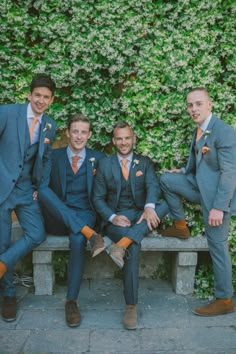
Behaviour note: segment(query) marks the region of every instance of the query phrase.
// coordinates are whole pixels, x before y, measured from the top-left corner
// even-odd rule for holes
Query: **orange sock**
[[[0,262],[0,280],[2,278],[5,273],[6,273],[7,269],[6,265],[1,261]]]
[[[231,303],[232,299],[230,298],[224,298],[222,299],[225,304],[227,304]]]
[[[116,245],[124,247],[126,250],[133,242],[133,240],[129,239],[131,238],[123,237],[121,240],[116,243]]]
[[[181,229],[187,228],[186,220],[184,219],[180,219],[182,220],[175,220],[174,223],[176,227],[176,228]]]
[[[92,236],[94,233],[95,235],[95,231],[86,225],[87,226],[85,226],[81,229],[81,233],[85,236],[85,238],[89,240]]]

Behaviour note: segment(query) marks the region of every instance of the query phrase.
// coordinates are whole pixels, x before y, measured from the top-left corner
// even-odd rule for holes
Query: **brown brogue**
[[[93,234],[91,238],[91,256],[94,257],[101,253],[106,247],[102,236],[98,234]]]
[[[204,306],[196,308],[192,311],[195,314],[200,316],[204,316],[208,317],[213,316],[222,315],[234,312],[235,311],[234,306],[233,300],[231,299],[223,299],[217,298],[208,304]]]
[[[65,304],[65,312],[66,322],[69,327],[76,327],[80,325],[81,319],[81,315],[77,305],[76,301],[67,301]]]
[[[129,330],[133,330],[137,328],[137,305],[126,305],[125,313],[124,315],[123,322],[124,328]]]
[[[190,236],[190,229],[189,231],[188,227],[182,228],[177,228],[173,223],[173,225],[165,229],[162,229],[157,232],[163,236],[168,237],[174,237],[182,239],[188,239]]]
[[[15,320],[16,318],[16,314],[17,306],[16,297],[12,297],[7,296],[3,297],[2,310],[2,316],[3,320],[8,321],[6,322],[11,322]]]
[[[124,258],[126,249],[124,247],[116,245],[117,244],[112,244],[109,248],[108,246],[107,252],[109,255],[119,268],[123,268],[124,264]]]

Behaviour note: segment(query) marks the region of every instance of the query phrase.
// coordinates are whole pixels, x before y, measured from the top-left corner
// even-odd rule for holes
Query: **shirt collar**
[[[210,114],[206,120],[199,126],[203,131],[204,133],[206,131],[212,117],[212,113],[210,113]]]
[[[35,113],[33,111],[30,102],[27,107],[27,119],[33,118],[35,117]],[[41,124],[42,120],[42,118],[43,114],[41,114],[38,118],[39,123]]]
[[[73,152],[72,151],[71,149],[68,144],[67,149],[67,154],[69,159],[71,160],[73,156],[78,155],[80,158],[80,160],[84,160],[86,156],[86,149],[84,148],[78,153],[80,154],[76,154]]]
[[[129,164],[130,163],[132,162],[133,155],[133,152],[131,152],[129,156],[128,154],[128,158],[127,156],[126,158]],[[120,164],[121,164],[121,160],[125,159],[117,153],[117,156]]]

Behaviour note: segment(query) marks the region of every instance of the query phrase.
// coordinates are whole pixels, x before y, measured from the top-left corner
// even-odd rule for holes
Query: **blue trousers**
[[[121,238],[125,236],[135,241],[128,247],[123,270],[124,276],[124,296],[126,304],[138,304],[139,271],[139,257],[142,239],[149,233],[149,230],[146,222],[144,219],[140,224],[136,224],[143,212],[143,211],[136,209],[130,209],[115,213],[118,215],[124,215],[130,219],[131,223],[131,227],[123,227],[114,225],[110,222],[106,227],[106,233],[109,238],[114,242],[118,242]],[[168,212],[168,207],[166,201],[160,201],[156,206],[156,211],[159,217],[159,218],[163,218]]]
[[[6,265],[8,270],[0,281],[4,296],[16,296],[16,290],[13,284],[13,268],[18,261],[35,247],[45,240],[45,234],[43,218],[41,212],[38,202],[34,201],[32,197],[33,193],[32,189],[25,191],[15,188],[6,201],[0,205],[0,260]],[[23,235],[13,244],[11,242],[11,231],[12,225],[11,212],[14,210],[16,214],[23,231]]]
[[[56,235],[69,235],[70,243],[70,251],[69,256],[67,284],[68,284],[67,297],[68,300],[76,300],[78,297],[82,280],[85,263],[86,249],[87,239],[81,234],[80,230],[86,225],[92,228],[94,228],[96,220],[96,213],[92,210],[82,210],[70,208],[49,188],[41,189],[39,196],[45,222],[45,226],[48,233]]]
[[[228,249],[228,237],[230,221],[230,214],[225,212],[222,225],[215,227],[208,225],[208,216],[209,212],[206,208],[204,204],[197,186],[190,183],[186,175],[181,173],[166,173],[161,176],[160,180],[161,188],[170,210],[170,214],[173,219],[179,220],[184,218],[184,214],[182,196],[187,200],[196,204],[201,204],[205,229],[205,234],[208,241],[209,252],[211,256],[213,264],[214,278],[215,296],[218,298],[229,298],[233,296],[232,279],[232,268],[230,255]]]

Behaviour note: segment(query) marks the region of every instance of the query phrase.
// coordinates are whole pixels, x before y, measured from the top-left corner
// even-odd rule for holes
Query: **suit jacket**
[[[199,149],[197,155],[195,153],[194,147],[196,135],[196,130],[193,137],[190,150],[190,154],[188,160],[185,171],[188,179],[197,185],[205,205],[208,210],[215,208],[227,212],[236,213],[236,132],[234,128],[228,125],[215,116],[213,115],[207,128],[208,133],[199,141]]]
[[[24,162],[25,146],[26,132],[28,128],[27,119],[27,109],[28,103],[24,104],[17,104],[1,105],[0,108],[0,161],[0,204],[4,202],[10,194],[14,187],[21,173]],[[55,133],[56,125],[54,121],[49,118],[46,114],[43,114],[42,119],[42,123],[40,127],[39,142],[38,150],[35,159],[32,175],[32,183],[37,189],[40,184],[46,184],[49,182],[50,168],[51,166],[50,161],[51,147]],[[47,123],[50,124],[50,129],[46,127]]]
[[[54,149],[52,152],[52,166],[49,186],[63,202],[66,200],[66,163],[68,159],[67,151],[67,147],[61,147],[63,148]],[[96,173],[98,161],[105,156],[104,153],[86,147],[86,160],[85,160],[87,172],[87,187],[89,200],[92,208],[93,208],[92,200],[91,195],[92,195],[93,181],[94,177]]]
[[[94,184],[94,198],[93,198],[96,211],[100,214],[103,220],[107,223],[110,216],[115,213],[117,208],[121,191],[121,170],[117,154],[105,158],[100,161]],[[137,208],[141,210],[143,209],[146,203],[157,203],[160,195],[160,190],[153,164],[149,158],[139,155],[134,154],[130,170],[130,182],[133,199]]]

